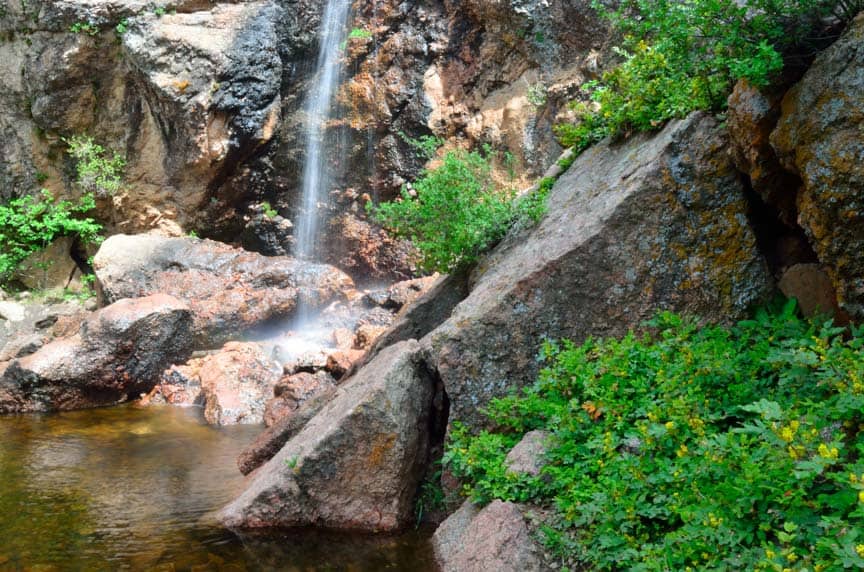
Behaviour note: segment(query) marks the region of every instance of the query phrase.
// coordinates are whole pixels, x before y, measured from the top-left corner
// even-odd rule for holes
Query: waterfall
[[[347,23],[350,11],[350,0],[327,0],[320,32],[315,85],[305,104],[306,121],[305,146],[306,154],[302,180],[302,208],[296,231],[295,256],[306,259],[315,259],[317,253],[316,240],[319,223],[319,203],[325,201],[330,190],[331,174],[325,163],[334,150],[329,148],[326,139],[326,126],[333,113],[334,97],[340,83],[342,68],[342,51],[347,40]]]

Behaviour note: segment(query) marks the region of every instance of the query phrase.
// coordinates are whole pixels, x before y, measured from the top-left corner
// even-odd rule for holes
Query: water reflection
[[[425,534],[414,533],[392,538],[290,532],[237,536],[212,525],[207,515],[227,502],[244,484],[234,461],[241,448],[252,439],[261,428],[246,426],[214,428],[201,423],[198,410],[168,407],[140,409],[130,406],[41,416],[0,417],[0,570],[214,570],[359,571],[398,570],[422,571],[433,569]]]

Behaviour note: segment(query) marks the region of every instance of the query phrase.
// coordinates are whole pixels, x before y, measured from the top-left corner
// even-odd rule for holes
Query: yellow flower
[[[839,454],[838,448],[834,447],[829,449],[823,442],[818,448],[818,452],[821,457],[828,459],[837,459]]]
[[[679,458],[684,456],[687,455],[688,451],[686,444],[681,444],[676,454]]]
[[[780,432],[779,435],[780,438],[787,443],[793,441],[795,432],[791,427],[783,427]]]
[[[856,552],[860,557],[864,558],[864,544],[857,544],[855,548]]]
[[[858,498],[859,502],[864,503],[864,490],[860,491],[859,490]]]
[[[674,429],[675,428],[675,424],[673,421],[669,421],[665,423],[665,425],[666,429],[670,431]]]
[[[765,554],[768,559],[771,559],[775,558],[776,554],[773,550],[767,548]]]

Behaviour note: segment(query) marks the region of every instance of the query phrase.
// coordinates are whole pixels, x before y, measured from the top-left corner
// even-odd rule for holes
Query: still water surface
[[[418,532],[389,538],[288,532],[240,537],[214,526],[207,516],[230,500],[242,488],[243,480],[235,465],[236,454],[262,430],[257,426],[214,428],[202,423],[199,410],[168,407],[139,408],[128,406],[57,414],[0,417],[0,572],[15,570],[49,571],[60,570],[150,570],[238,571],[269,570],[300,571],[400,571],[422,572],[434,570],[427,536]]]

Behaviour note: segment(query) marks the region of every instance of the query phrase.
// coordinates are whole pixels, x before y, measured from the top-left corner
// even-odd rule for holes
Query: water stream
[[[334,112],[334,97],[341,81],[342,61],[342,51],[348,35],[347,28],[351,4],[349,0],[327,0],[319,36],[319,49],[314,88],[306,102],[305,162],[302,179],[302,212],[298,221],[296,236],[295,255],[301,258],[312,259],[320,258],[317,246],[317,236],[321,213],[320,204],[326,202],[332,178],[328,162],[334,149],[329,149],[326,127]]]
[[[240,537],[215,525],[208,515],[229,501],[242,488],[243,480],[234,462],[239,451],[262,430],[260,426],[211,427],[203,423],[198,409],[127,406],[56,414],[0,417],[0,571],[204,570],[361,571],[402,570],[414,572],[433,570],[427,536],[415,531],[396,537],[359,536],[316,532],[276,532]]]

